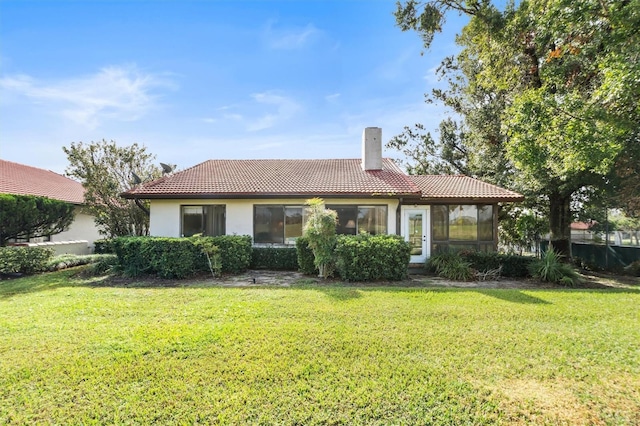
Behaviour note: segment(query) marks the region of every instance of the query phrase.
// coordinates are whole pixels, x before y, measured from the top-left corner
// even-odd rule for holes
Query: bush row
[[[31,274],[46,271],[48,263],[53,256],[54,252],[52,248],[38,247],[0,247],[0,273],[4,274],[17,273]]]
[[[407,270],[410,259],[410,245],[402,237],[395,235],[368,235],[364,234],[356,236],[339,236],[335,251],[336,257],[336,268],[340,277],[347,281],[394,280],[404,279],[407,275]]]
[[[277,247],[253,247],[252,252],[252,256],[251,269],[268,269],[275,270],[298,271],[298,260],[296,247],[287,247],[283,248]]]
[[[178,238],[164,237],[122,237],[110,240],[108,244],[102,244],[101,250],[105,247],[110,247],[118,257],[119,267],[125,275],[136,276],[143,274],[154,274],[164,278],[183,278],[199,272],[213,271],[215,275],[221,272],[239,273],[245,270],[250,266],[252,252],[250,236],[218,236],[216,237]]]
[[[536,259],[532,257],[498,253],[492,252],[466,251],[461,251],[460,253],[463,259],[470,263],[471,268],[481,272],[484,272],[500,268],[502,266],[501,276],[505,277],[520,278],[528,277],[531,275],[529,270],[530,264]]]

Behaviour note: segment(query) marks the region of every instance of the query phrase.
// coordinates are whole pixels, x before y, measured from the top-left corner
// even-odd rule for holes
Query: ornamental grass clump
[[[551,247],[544,253],[542,258],[533,262],[530,266],[530,271],[533,277],[541,280],[541,281],[559,284],[567,286],[574,286],[580,282],[580,276],[570,264],[563,262],[560,255]]]
[[[449,279],[459,281],[467,281],[472,280],[474,276],[474,272],[471,267],[471,263],[464,259],[459,252],[453,251],[446,251],[435,255],[428,259],[426,265],[427,269],[432,270],[440,276]]]

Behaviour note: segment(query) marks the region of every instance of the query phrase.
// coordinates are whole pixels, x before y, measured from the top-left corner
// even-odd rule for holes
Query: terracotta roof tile
[[[183,196],[187,198],[236,196],[245,197],[264,195],[374,195],[419,194],[420,190],[413,184],[396,164],[391,159],[383,159],[383,169],[376,171],[362,171],[360,159],[330,159],[326,160],[210,160],[190,168],[148,183],[122,194],[129,198],[174,198]]]
[[[419,175],[415,176],[409,176],[410,180],[414,182],[422,192],[422,198],[430,200],[459,198],[498,201],[520,201],[525,198],[520,194],[464,175]]]
[[[80,183],[59,174],[46,170],[4,160],[0,160],[0,193],[22,195],[30,195],[45,196],[50,198],[69,202],[75,204],[84,204],[84,189]]]

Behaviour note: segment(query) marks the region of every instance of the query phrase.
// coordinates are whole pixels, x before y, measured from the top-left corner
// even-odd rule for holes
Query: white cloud
[[[282,29],[274,28],[274,22],[269,22],[266,27],[265,34],[266,41],[268,46],[273,49],[284,50],[289,50],[298,49],[309,43],[314,38],[322,32],[312,24],[308,24],[302,28],[296,28]]]
[[[333,94],[332,94],[325,96],[325,100],[328,102],[335,102],[340,98],[341,94],[339,93],[335,93]]]
[[[172,87],[171,83],[155,75],[141,72],[135,67],[113,67],[105,67],[95,74],[77,78],[51,82],[43,82],[26,75],[8,76],[0,78],[0,89],[12,92],[24,97],[41,106],[72,121],[90,128],[96,128],[106,119],[113,119],[123,121],[135,121],[145,114],[156,105],[157,96],[152,93],[154,89],[161,87]]]
[[[250,131],[255,131],[270,128],[281,122],[289,119],[295,115],[301,108],[293,99],[267,92],[252,95],[253,99],[257,102],[275,107],[275,112],[270,112],[265,114],[248,125],[247,130]]]

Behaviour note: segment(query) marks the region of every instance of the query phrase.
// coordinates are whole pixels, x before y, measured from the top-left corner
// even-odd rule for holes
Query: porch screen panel
[[[494,237],[493,232],[493,205],[482,205],[478,207],[478,241],[493,241]]]
[[[451,205],[449,208],[449,239],[452,241],[478,241],[478,215],[477,206],[473,205]]]

